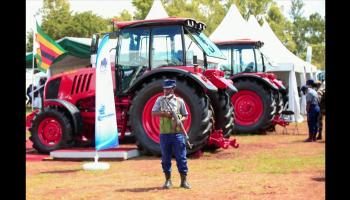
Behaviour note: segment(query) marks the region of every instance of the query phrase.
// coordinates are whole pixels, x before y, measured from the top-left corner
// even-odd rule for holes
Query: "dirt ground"
[[[81,166],[89,161],[26,161],[26,199],[30,200],[41,199],[87,199],[91,200],[98,199],[150,199],[154,200],[161,199],[194,199],[199,200],[203,199],[272,200],[296,200],[300,199],[316,200],[325,199],[325,140],[309,143],[302,142],[307,136],[307,124],[305,122],[298,125],[299,134],[293,134],[294,124],[288,126],[288,134],[282,134],[282,128],[278,127],[276,131],[265,135],[254,135],[234,136],[240,145],[239,149],[230,148],[225,150],[221,149],[213,153],[205,151],[200,158],[188,158],[189,172],[189,182],[192,187],[191,191],[179,188],[180,178],[177,172],[175,159],[173,162],[173,169],[172,178],[174,186],[170,191],[161,189],[164,179],[161,169],[160,158],[143,156],[125,161],[115,160],[107,160],[111,167],[106,171],[84,171]]]

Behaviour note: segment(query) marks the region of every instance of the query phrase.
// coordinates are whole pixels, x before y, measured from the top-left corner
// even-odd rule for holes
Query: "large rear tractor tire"
[[[233,95],[232,95],[231,99],[235,109],[235,120],[234,133],[250,133],[259,134],[264,133],[266,129],[270,127],[273,118],[276,112],[276,103],[272,93],[271,89],[261,83],[258,82],[253,79],[242,79],[233,83],[239,91]]]
[[[226,92],[225,90],[220,90],[216,93],[210,94],[210,98],[211,102],[214,112],[215,126],[214,124],[215,129],[222,129],[223,133],[223,136],[228,139],[233,132],[234,126],[234,115],[233,110],[234,112],[233,106],[231,102],[231,100],[229,96]]]
[[[64,148],[73,146],[74,142],[73,139],[71,122],[65,114],[57,110],[50,108],[45,108],[41,111],[33,118],[32,125],[29,129],[31,136],[28,138],[33,142],[33,146],[39,153],[48,154],[52,151]]]
[[[135,94],[129,112],[129,119],[128,124],[130,125],[132,133],[135,135],[137,145],[142,154],[159,156],[161,153],[159,142],[159,134],[160,130],[159,125],[159,117],[152,116],[151,111],[156,100],[159,96],[163,95],[163,91],[162,87],[163,83],[163,79],[153,79],[152,82],[145,83]],[[184,126],[189,136],[190,141],[193,145],[192,149],[190,149],[186,143],[187,149],[187,154],[191,154],[203,148],[207,142],[210,133],[211,133],[213,125],[213,114],[209,107],[209,101],[208,97],[185,80],[177,79],[175,91],[175,94],[183,99],[189,114],[188,119],[184,122]]]
[[[275,115],[280,115],[282,113],[284,105],[283,100],[283,94],[280,92],[276,91],[274,92],[275,96],[276,106],[276,111]]]

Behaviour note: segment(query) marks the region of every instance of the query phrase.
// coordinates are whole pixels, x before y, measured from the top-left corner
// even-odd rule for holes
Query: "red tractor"
[[[227,59],[225,62],[220,64],[220,69],[224,71],[227,78],[231,79],[238,90],[238,92],[232,95],[231,99],[235,109],[235,132],[240,133],[261,133],[272,128],[275,125],[274,120],[279,118],[283,108],[283,97],[286,93],[286,90],[281,81],[277,80],[274,74],[266,72],[266,64],[269,64],[265,57],[259,50],[263,44],[261,41],[257,41],[247,39],[215,42]]]
[[[176,94],[184,99],[189,115],[188,119],[184,122],[184,126],[194,147],[187,150],[188,154],[192,154],[205,146],[220,147],[226,148],[230,145],[235,146],[235,140],[230,141],[226,139],[232,133],[234,117],[232,104],[228,94],[237,92],[231,81],[224,78],[224,71],[210,69],[205,70],[208,64],[207,57],[224,58],[220,50],[202,32],[206,24],[187,18],[163,18],[165,19],[116,22],[117,31],[110,34],[116,36],[118,41],[115,60],[112,65],[112,70],[119,137],[122,140],[127,132],[135,137],[137,146],[142,153],[147,154],[160,155],[159,138],[159,118],[151,116],[151,110],[158,96],[163,95],[162,84],[164,79],[170,78],[177,80]],[[78,70],[61,73],[50,78],[45,85],[44,94],[44,105],[43,109],[35,111],[27,117],[27,124],[31,134],[30,139],[33,143],[33,147],[40,153],[48,153],[54,150],[86,143],[94,144],[95,114],[95,68],[84,68]],[[92,54],[96,53],[98,38],[91,44]],[[205,69],[199,67],[204,65]]]

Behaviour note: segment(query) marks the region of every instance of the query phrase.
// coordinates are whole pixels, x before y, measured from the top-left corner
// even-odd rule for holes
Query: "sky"
[[[122,10],[126,9],[130,13],[134,13],[135,9],[132,4],[132,0],[68,0],[70,4],[71,11],[76,12],[82,12],[91,10],[96,14],[106,18],[111,17],[118,15]],[[42,7],[43,0],[26,0],[26,32],[31,31],[35,24],[34,16],[37,11]],[[325,0],[303,0],[304,4],[303,11],[304,9],[304,15],[307,16],[317,11],[321,16],[325,16]],[[280,5],[285,16],[289,18],[289,12],[291,4],[291,0],[273,0]],[[35,16],[39,24],[41,24],[41,16]]]

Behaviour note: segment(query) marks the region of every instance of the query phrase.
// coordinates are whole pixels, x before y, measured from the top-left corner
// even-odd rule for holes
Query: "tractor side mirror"
[[[96,54],[98,49],[99,39],[99,35],[97,34],[93,34],[92,37],[91,45],[90,49],[90,53],[92,54]]]

